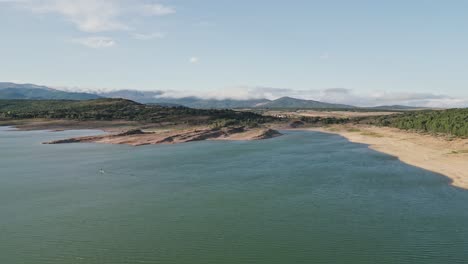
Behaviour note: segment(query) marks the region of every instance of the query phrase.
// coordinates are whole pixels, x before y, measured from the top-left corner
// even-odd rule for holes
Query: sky
[[[266,0],[61,0],[0,0],[0,81],[31,83],[76,90],[117,89],[163,90],[174,96],[196,95],[219,98],[242,98],[265,97],[272,99],[286,95],[303,98],[364,105],[387,104],[401,104],[433,106],[468,106],[468,1],[391,0],[329,0],[325,1],[303,0],[280,1]]]

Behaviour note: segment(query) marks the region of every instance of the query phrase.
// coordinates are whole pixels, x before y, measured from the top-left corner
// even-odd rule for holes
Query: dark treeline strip
[[[303,116],[298,119],[302,122],[313,125],[319,125],[319,126],[323,125],[342,124],[348,123],[352,120],[348,118],[324,117],[311,117]]]
[[[407,130],[414,130],[431,133],[440,134],[446,134],[461,137],[468,137],[468,108],[463,109],[432,110],[406,112],[402,114],[366,118],[360,121],[360,123],[366,123],[376,125],[394,127]]]
[[[136,121],[152,123],[166,122],[198,124],[210,124],[214,122],[222,122],[222,120],[230,120],[230,123],[246,124],[253,123],[265,123],[275,119],[271,117],[265,117],[261,115],[249,112],[240,112],[229,110],[221,110],[211,109],[207,110],[182,107],[166,107],[154,105],[146,105],[123,99],[95,99],[97,100],[80,101],[58,100],[0,100],[0,119],[8,120],[19,119],[44,118],[49,119],[65,119],[86,121],[87,120],[97,120],[106,121],[119,120]]]

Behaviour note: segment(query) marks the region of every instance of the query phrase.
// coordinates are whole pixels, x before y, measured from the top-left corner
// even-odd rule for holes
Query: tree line
[[[447,134],[459,137],[468,137],[468,109],[463,109],[432,110],[418,111],[411,111],[400,114],[370,118],[364,121],[364,122],[376,125],[394,127],[407,130],[414,130],[431,133],[440,134]]]
[[[100,120],[104,121],[121,120],[147,122],[151,123],[166,122],[200,124],[216,122],[220,124],[224,122],[231,123],[265,123],[273,120],[273,117],[267,117],[257,114],[249,112],[241,112],[230,110],[208,109],[195,109],[184,107],[167,107],[155,105],[146,105],[123,99],[95,99],[97,100],[80,101],[58,100],[0,100],[0,119],[25,119],[42,118],[51,119],[92,120]]]

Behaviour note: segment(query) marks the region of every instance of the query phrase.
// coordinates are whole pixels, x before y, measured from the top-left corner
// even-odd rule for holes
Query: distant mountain
[[[288,97],[283,97],[275,100],[261,99],[249,99],[245,100],[229,99],[206,99],[194,96],[178,98],[168,97],[164,97],[165,91],[159,91],[120,90],[107,92],[86,93],[70,92],[62,91],[44,86],[29,84],[19,84],[4,82],[0,82],[0,99],[28,99],[55,100],[59,99],[66,100],[85,100],[101,98],[122,98],[145,104],[153,104],[163,106],[183,106],[191,108],[206,109],[230,109],[247,108],[270,109],[357,109],[359,108],[351,105],[329,103],[311,100],[307,100]],[[423,109],[422,107],[414,107],[398,105],[393,105],[389,106],[363,107],[358,109],[399,111]]]
[[[178,105],[192,108],[209,109],[222,109],[245,108],[341,108],[355,108],[354,106],[339,104],[333,104],[310,100],[306,100],[284,97],[275,100],[261,99],[249,99],[245,100],[227,99],[205,99],[193,96],[180,98],[164,97],[164,92],[160,91],[151,92],[127,90],[122,90],[97,94],[103,97],[118,98],[123,98],[147,104],[172,105]]]
[[[4,82],[0,82],[0,99],[21,99],[44,100],[50,99],[57,100],[83,100],[96,99],[101,97],[94,94],[87,93],[83,93],[67,92],[54,89],[45,86],[41,86],[30,84],[20,84]]]
[[[246,108],[252,108],[258,105],[267,103],[270,100],[264,99],[237,100],[235,99],[203,99],[195,97],[188,97],[186,98],[175,99],[171,101],[171,102],[180,104],[189,107],[193,108],[210,109],[210,108],[215,109],[225,109]],[[166,98],[162,98],[159,100],[163,101],[167,100]]]
[[[381,110],[393,110],[398,111],[413,110],[428,109],[424,107],[416,107],[400,105],[381,105],[383,106],[367,107],[366,108],[366,109]]]
[[[119,90],[110,92],[98,93],[98,96],[112,98],[123,98],[146,104],[154,104],[164,106],[182,106],[201,109],[232,109],[247,108],[270,109],[355,109],[376,110],[399,111],[425,109],[424,107],[415,107],[400,105],[387,105],[371,107],[357,107],[352,105],[328,103],[319,101],[300,99],[289,97],[283,97],[275,100],[261,99],[249,99],[245,100],[229,99],[205,99],[194,96],[178,98],[168,97],[164,97],[164,91],[147,91],[125,90]]]
[[[141,103],[150,104],[155,104],[167,106],[183,106],[192,108],[207,109],[221,109],[244,108],[251,108],[256,105],[269,102],[269,100],[265,99],[238,100],[232,99],[205,99],[193,96],[180,98],[164,97],[164,92],[160,91],[146,91],[124,90],[114,91],[101,93],[97,94],[103,97],[114,98],[124,98]]]
[[[320,108],[324,109],[324,108],[347,109],[352,108],[356,108],[355,106],[340,104],[334,104],[311,100],[298,99],[289,97],[283,97],[278,99],[261,104],[256,105],[257,108],[301,108],[308,109],[316,108],[314,109]]]

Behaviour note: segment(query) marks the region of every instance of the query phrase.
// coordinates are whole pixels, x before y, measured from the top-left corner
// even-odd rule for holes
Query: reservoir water
[[[446,177],[404,164],[396,158],[370,150],[364,145],[351,143],[339,136],[312,132],[286,132],[285,136],[264,141],[232,142],[205,141],[184,144],[134,147],[119,145],[85,144],[41,145],[43,141],[97,133],[92,131],[47,132],[43,131],[23,132],[0,128],[0,263],[11,264],[82,264],[157,263],[177,264],[310,263],[425,263],[468,263],[468,191],[450,186],[450,180]]]

